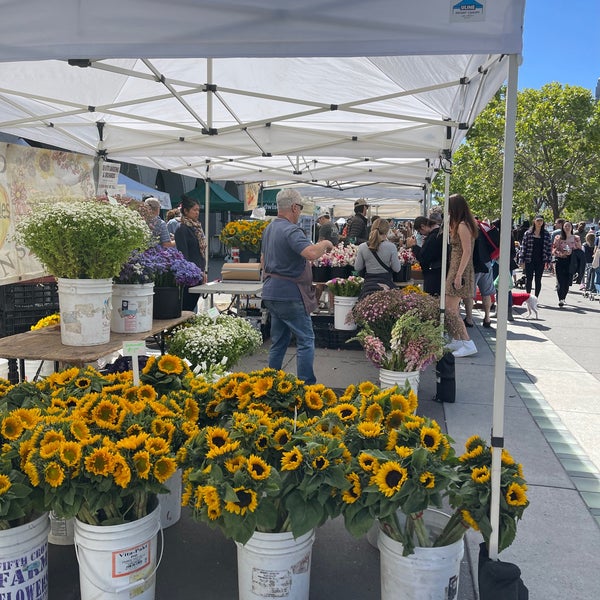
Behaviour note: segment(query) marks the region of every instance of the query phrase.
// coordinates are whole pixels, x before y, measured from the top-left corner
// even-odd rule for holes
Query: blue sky
[[[538,89],[546,83],[554,81],[565,84],[582,86],[595,92],[596,84],[600,75],[600,0],[526,0],[523,43],[523,63],[519,70],[519,89],[528,88]]]

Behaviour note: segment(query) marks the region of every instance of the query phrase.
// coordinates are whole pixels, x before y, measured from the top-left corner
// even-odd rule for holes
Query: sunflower
[[[474,482],[481,484],[486,483],[490,480],[491,474],[490,470],[486,465],[481,467],[477,467],[472,470],[471,477]]]
[[[125,416],[124,411],[121,411],[120,406],[116,403],[107,398],[108,399],[101,400],[94,408],[91,413],[91,415],[98,427],[114,430],[118,430],[121,423]]]
[[[420,433],[420,437],[421,445],[429,451],[434,452],[439,448],[441,441],[442,436],[440,431],[433,427],[423,427]]]
[[[465,449],[469,452],[473,450],[479,446],[483,447],[485,444],[484,440],[478,435],[472,435],[465,443]]]
[[[134,454],[133,459],[133,463],[136,470],[137,475],[142,479],[148,479],[151,467],[151,461],[149,451],[141,450]]]
[[[460,462],[467,462],[476,458],[482,455],[484,451],[484,447],[481,445],[479,445],[474,447],[459,457]]]
[[[255,397],[258,398],[266,395],[272,388],[274,381],[273,377],[264,377],[257,380],[252,387],[253,392]]]
[[[396,446],[398,439],[398,432],[396,429],[392,429],[390,430],[389,430],[387,442],[385,448],[385,450],[389,451],[393,450]]]
[[[77,466],[81,458],[81,446],[76,442],[70,441],[66,441],[61,443],[59,449],[59,455],[61,460],[65,465],[69,467],[73,467]]]
[[[99,448],[92,451],[86,458],[84,463],[86,470],[95,475],[106,476],[113,470],[114,458],[111,452],[105,448]]]
[[[39,421],[41,417],[41,413],[40,409],[36,408],[27,409],[23,408],[19,408],[12,411],[11,415],[20,419],[25,429],[32,429]]]
[[[236,452],[240,448],[240,444],[239,440],[234,442],[228,443],[223,446],[219,447],[215,447],[210,450],[206,455],[207,459],[211,460],[217,457]]]
[[[195,422],[198,421],[200,411],[198,402],[191,398],[186,398],[183,409],[183,415],[186,420]]]
[[[183,370],[183,363],[179,357],[173,355],[165,354],[158,359],[157,363],[157,367],[160,372],[167,374],[181,374]]]
[[[17,417],[13,416],[8,416],[2,421],[2,425],[0,429],[1,432],[4,437],[9,440],[15,440],[19,438],[25,428],[23,423],[21,419]]]
[[[527,506],[528,502],[525,489],[526,490],[525,486],[518,484],[520,483],[512,482],[509,486],[505,496],[507,503],[511,506]]]
[[[515,464],[515,460],[507,450],[503,448],[502,450],[501,457],[501,461],[502,465],[507,466],[511,466]]]
[[[257,493],[253,490],[242,487],[238,487],[233,489],[233,490],[237,497],[237,502],[227,501],[224,508],[229,512],[244,516],[248,512],[254,512],[258,506]]]
[[[339,417],[342,421],[347,422],[354,420],[358,413],[358,409],[353,404],[347,403],[341,403],[332,409]]]
[[[142,385],[137,388],[136,392],[136,396],[138,400],[143,401],[155,401],[157,397],[156,390],[151,385]]]
[[[264,480],[268,478],[271,472],[271,467],[261,458],[255,455],[250,455],[246,461],[246,468],[252,478],[256,480]]]
[[[115,457],[114,466],[112,475],[116,485],[124,489],[129,485],[132,476],[131,471],[127,462],[125,458],[121,454],[116,454]]]
[[[367,408],[365,412],[365,420],[376,423],[381,423],[384,418],[383,409],[379,404],[375,403],[371,403]]]
[[[325,456],[319,455],[313,459],[312,463],[311,463],[313,468],[317,470],[324,470],[328,467],[330,463],[329,461]]]
[[[398,492],[408,477],[408,471],[397,462],[395,461],[388,461],[380,466],[373,479],[378,488],[385,497],[391,497],[397,492]]]
[[[473,518],[469,511],[465,509],[461,510],[461,516],[463,521],[469,526],[476,531],[479,531],[479,527],[477,523]]]
[[[276,449],[281,450],[291,439],[291,435],[289,431],[283,428],[280,428],[275,431],[273,435],[273,439],[275,443],[274,446]]]
[[[367,396],[371,396],[376,391],[376,387],[373,383],[369,381],[365,381],[365,382],[360,383],[358,387],[358,390],[362,395]],[[347,388],[346,393],[348,393],[348,389]]]
[[[425,488],[430,489],[434,488],[435,484],[435,477],[432,473],[427,471],[428,472],[423,472],[419,477],[419,481]]]
[[[23,471],[28,477],[30,481],[33,486],[37,487],[40,483],[39,473],[35,465],[30,461],[26,461],[23,465]]]
[[[324,404],[323,400],[320,395],[320,394],[314,391],[308,391],[305,395],[304,400],[307,407],[312,410],[319,410],[323,408]]]
[[[405,446],[396,446],[395,449],[396,452],[400,458],[406,458],[412,455],[413,451],[413,449],[409,447]]]
[[[290,392],[293,388],[293,384],[290,381],[286,380],[282,380],[284,381],[280,381],[277,385],[277,392],[281,394],[286,394]]]
[[[360,497],[362,490],[359,476],[355,473],[351,473],[345,476],[347,480],[351,483],[351,487],[343,492],[342,497],[343,501],[348,504],[352,504],[357,501]]]
[[[236,456],[226,460],[224,463],[225,468],[231,473],[234,473],[240,470],[244,465],[246,461],[245,457],[241,456]]]
[[[117,448],[121,448],[129,450],[136,450],[144,445],[148,437],[149,437],[147,433],[142,432],[125,437],[118,440],[116,444]]]
[[[405,412],[396,409],[389,412],[385,420],[385,424],[386,428],[392,430],[398,428],[402,423],[406,414]]]
[[[269,437],[266,435],[262,434],[260,435],[259,435],[254,444],[255,448],[259,451],[265,451],[269,446],[270,440],[269,442]]]
[[[359,455],[358,460],[359,464],[364,471],[375,473],[379,467],[379,461],[375,458],[367,453],[363,452]]]
[[[85,377],[80,377],[75,380],[75,386],[80,389],[86,389],[91,386],[91,381],[89,378]]]
[[[65,476],[64,470],[58,462],[52,461],[45,467],[44,472],[44,477],[46,482],[51,486],[56,488],[61,485],[64,480]]]
[[[164,439],[159,437],[148,437],[144,444],[145,449],[151,454],[156,455],[163,455],[168,453],[170,449],[168,442]]]
[[[156,462],[154,466],[153,473],[155,478],[161,483],[163,483],[167,480],[174,474],[177,469],[177,464],[175,460],[171,457],[161,456]]]
[[[382,434],[382,428],[381,424],[373,422],[362,422],[357,426],[357,430],[359,434],[366,438],[375,438]]]
[[[303,458],[302,452],[295,446],[292,450],[283,453],[281,460],[281,468],[283,471],[287,470],[291,471],[295,470],[302,464]]]
[[[0,496],[4,495],[11,487],[12,485],[10,478],[6,475],[4,474],[0,474]]]

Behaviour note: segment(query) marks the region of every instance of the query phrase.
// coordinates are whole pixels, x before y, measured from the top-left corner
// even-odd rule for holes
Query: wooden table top
[[[0,338],[0,357],[8,359],[43,360],[59,361],[75,366],[80,366],[86,363],[93,362],[122,348],[124,342],[141,340],[166,330],[170,329],[194,316],[192,311],[183,311],[180,317],[166,320],[153,320],[151,331],[140,333],[111,333],[109,342],[101,345],[85,346],[69,346],[61,344],[60,326],[48,327],[11,336]]]

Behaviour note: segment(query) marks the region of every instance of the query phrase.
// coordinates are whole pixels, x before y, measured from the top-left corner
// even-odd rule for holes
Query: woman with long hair
[[[478,226],[464,197],[458,194],[454,194],[449,197],[448,209],[449,215],[449,237],[451,249],[450,264],[446,279],[445,304],[447,327],[452,339],[448,346],[455,357],[466,357],[477,353],[477,349],[474,343],[470,338],[464,323],[460,316],[459,307],[461,300],[472,298],[474,294],[474,281],[473,252],[474,244],[478,234]]]
[[[181,215],[180,224],[174,235],[177,249],[181,252],[187,260],[196,264],[204,272],[204,279],[206,282],[206,254],[207,242],[199,218],[200,207],[196,200],[184,195],[181,205]],[[182,310],[196,310],[199,295],[190,293],[188,288],[184,288],[182,306]]]
[[[360,299],[376,291],[394,287],[392,272],[400,272],[401,264],[396,245],[387,239],[390,226],[388,220],[379,218],[372,223],[368,241],[359,245],[355,262],[355,270],[362,274],[365,279]]]
[[[573,234],[573,227],[571,221],[565,221],[562,225],[560,234],[556,235],[553,241],[552,250],[552,255],[556,258],[555,267],[555,271],[557,282],[557,287],[558,303],[561,308],[565,305],[565,300],[573,280],[573,276],[576,271],[576,266],[573,253],[577,250],[582,248],[580,237]]]
[[[544,269],[548,267],[551,261],[552,240],[549,232],[547,231],[543,216],[539,215],[534,217],[533,225],[524,233],[519,252],[518,262],[524,266],[526,281],[525,288],[527,293],[531,293],[532,287],[532,283],[535,279],[535,295],[538,299],[540,297],[542,277]]]

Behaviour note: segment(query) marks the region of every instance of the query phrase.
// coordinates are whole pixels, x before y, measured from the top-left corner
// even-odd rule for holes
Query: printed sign
[[[150,540],[142,544],[123,550],[112,552],[112,578],[120,577],[129,575],[142,569],[149,565],[151,561],[151,542]]]
[[[450,19],[451,22],[461,22],[470,21],[477,22],[485,20],[485,0],[462,0],[458,2],[452,0],[451,6]]]

